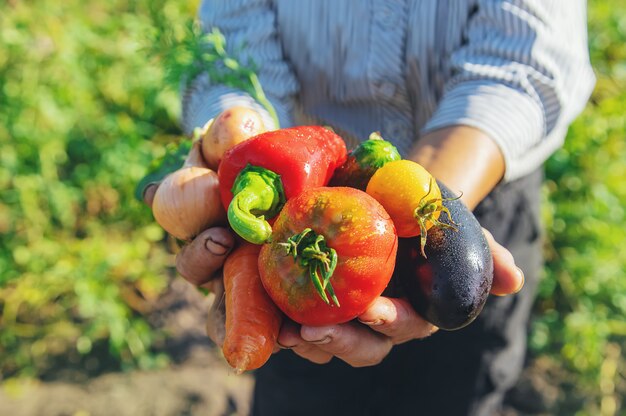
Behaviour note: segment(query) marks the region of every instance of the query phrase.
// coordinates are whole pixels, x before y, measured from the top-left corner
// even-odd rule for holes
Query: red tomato
[[[285,314],[298,323],[314,326],[330,325],[349,321],[359,315],[383,292],[390,280],[394,269],[398,242],[397,235],[392,221],[380,203],[366,193],[356,189],[344,187],[320,187],[307,190],[288,201],[276,220],[270,242],[263,245],[259,258],[259,270],[264,287],[274,302]],[[329,270],[333,272],[324,286],[324,278]],[[336,253],[336,266],[332,263],[333,252]]]

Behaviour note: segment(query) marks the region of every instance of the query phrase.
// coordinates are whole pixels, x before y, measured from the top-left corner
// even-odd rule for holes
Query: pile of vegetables
[[[439,183],[419,164],[401,158],[396,149],[376,133],[348,153],[344,140],[328,128],[317,126],[303,126],[266,131],[258,114],[247,108],[235,107],[225,111],[206,125],[195,144],[202,152],[192,152],[181,168],[165,177],[154,197],[153,207],[155,219],[167,231],[180,240],[189,241],[202,231],[215,226],[229,226],[237,236],[238,244],[225,263],[223,271],[226,309],[225,339],[222,348],[226,359],[238,373],[263,366],[273,352],[282,322],[285,318],[304,325],[319,326],[348,322],[364,312],[371,303],[384,292],[392,278],[398,279],[412,305],[426,320],[443,329],[453,330],[469,324],[481,310],[491,287],[493,270],[492,257],[481,229],[473,215],[443,184]]]

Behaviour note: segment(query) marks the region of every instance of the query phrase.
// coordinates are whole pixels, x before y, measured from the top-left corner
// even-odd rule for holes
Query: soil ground
[[[159,307],[150,318],[154,324],[162,326],[172,335],[165,349],[174,362],[168,368],[156,371],[110,372],[91,377],[65,369],[59,369],[59,376],[50,381],[34,381],[25,383],[5,385],[4,389],[0,389],[0,415],[23,416],[132,416],[146,416],[195,415],[212,416],[249,414],[251,394],[254,382],[250,374],[236,375],[225,362],[219,351],[207,338],[204,331],[204,321],[208,306],[205,299],[181,279],[173,282],[170,291],[159,303]],[[507,408],[501,416],[548,415],[558,398],[559,390],[550,384],[550,369],[544,362],[538,361],[528,368],[517,387],[510,395]]]

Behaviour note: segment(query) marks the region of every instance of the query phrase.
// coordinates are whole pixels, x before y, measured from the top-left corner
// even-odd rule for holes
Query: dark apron
[[[253,415],[281,416],[286,415],[408,415],[443,416],[491,415],[500,408],[505,393],[515,384],[524,364],[529,317],[542,265],[540,215],[540,191],[542,173],[538,171],[528,176],[497,187],[474,211],[481,224],[491,232],[497,240],[511,251],[525,275],[525,287],[517,295],[501,297],[491,296],[478,319],[465,328],[453,332],[439,331],[427,339],[413,341],[396,346],[381,364],[373,367],[353,368],[336,358],[326,365],[314,364],[287,350],[274,355],[266,365],[257,371],[253,408]]]

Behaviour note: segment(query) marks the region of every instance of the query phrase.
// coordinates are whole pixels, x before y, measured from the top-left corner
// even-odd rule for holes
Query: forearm
[[[435,177],[444,183],[455,192],[462,192],[462,200],[470,209],[474,209],[480,202],[500,181],[504,175],[505,167],[504,158],[498,146],[487,134],[473,127],[459,125],[444,128],[427,133],[418,142],[410,154],[409,158],[421,164]]]

